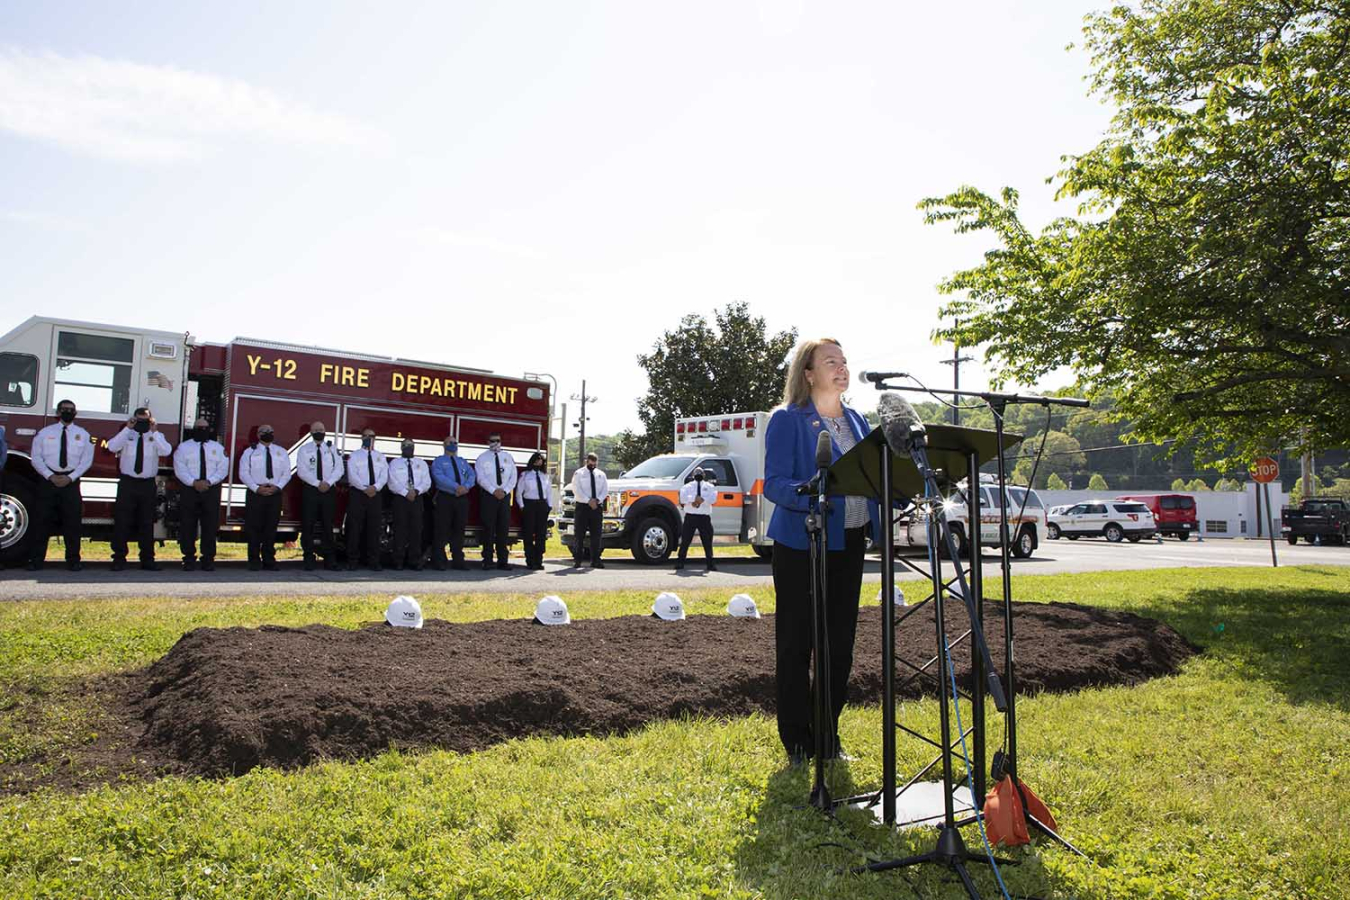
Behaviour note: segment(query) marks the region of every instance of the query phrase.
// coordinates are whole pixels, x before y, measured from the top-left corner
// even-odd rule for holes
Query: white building
[[[1243,491],[1237,492],[1141,490],[1124,491],[1056,490],[1042,489],[1037,491],[1046,507],[1091,501],[1112,499],[1121,495],[1164,493],[1180,494],[1194,498],[1196,505],[1196,517],[1202,538],[1257,538],[1257,489],[1261,486],[1247,481]],[[1271,483],[1269,491],[1272,510],[1265,510],[1264,493],[1261,499],[1262,510],[1276,537],[1280,536],[1280,508],[1289,502],[1288,496],[1277,483]],[[1271,532],[1263,528],[1258,536],[1266,539]]]

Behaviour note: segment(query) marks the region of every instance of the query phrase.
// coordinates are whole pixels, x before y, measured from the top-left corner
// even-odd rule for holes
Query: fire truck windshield
[[[636,478],[672,479],[679,476],[693,461],[693,457],[679,457],[663,456],[648,459],[626,473],[625,477]]]

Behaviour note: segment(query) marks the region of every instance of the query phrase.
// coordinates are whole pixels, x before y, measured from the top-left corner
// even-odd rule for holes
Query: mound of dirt
[[[774,710],[774,617],[758,620],[696,615],[674,624],[646,617],[577,621],[566,627],[543,627],[525,619],[461,624],[430,620],[421,631],[391,628],[381,623],[350,632],[326,626],[199,629],[186,634],[163,658],[133,678],[133,704],[145,727],[141,746],[192,771],[210,775],[240,774],[256,766],[292,767],[327,758],[364,758],[390,749],[436,747],[468,752],[523,735],[612,734],[685,713],[729,717]],[[1172,672],[1195,651],[1179,634],[1156,621],[1069,604],[1017,604],[1018,683],[1021,693],[1139,682]],[[865,608],[861,614],[850,700],[876,704],[881,696],[880,608]],[[909,616],[897,630],[897,655],[920,666],[934,654],[935,627],[930,604]],[[1001,608],[987,603],[986,628],[997,666],[1003,666]],[[901,697],[937,692],[925,679],[910,680],[898,665]],[[962,607],[948,604],[949,633],[954,639],[969,626]],[[953,649],[959,679],[969,684],[968,642]]]

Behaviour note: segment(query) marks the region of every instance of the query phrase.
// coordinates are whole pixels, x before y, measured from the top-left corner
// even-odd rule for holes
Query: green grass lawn
[[[261,770],[227,782],[184,778],[110,785],[78,795],[45,790],[0,798],[0,897],[382,898],[451,897],[962,897],[936,869],[857,877],[837,873],[842,866],[931,848],[932,833],[892,833],[849,811],[833,823],[803,808],[810,772],[784,767],[772,720],[756,716],[732,721],[688,720],[660,723],[619,738],[524,739],[473,754],[391,752],[366,762],[321,764],[292,774]],[[1342,784],[1350,765],[1350,568],[1200,569],[1018,578],[1017,599],[1077,601],[1161,618],[1206,650],[1177,675],[1138,686],[1023,698],[1019,703],[1023,778],[1050,804],[1066,834],[1092,857],[1089,863],[1047,843],[1008,852],[1023,864],[1002,870],[1013,896],[1073,898],[1344,898],[1350,895],[1350,830],[1342,820]],[[184,631],[198,626],[327,623],[348,627],[379,618],[385,598],[72,601],[0,604],[0,773],[41,758],[54,765],[99,727],[98,710],[61,703],[59,688],[67,679],[140,667],[163,654]],[[836,794],[879,784],[880,710],[848,708],[842,738],[858,759],[837,769]],[[420,598],[428,616],[462,621],[529,614],[534,596],[428,595]],[[646,613],[650,596],[619,592],[567,595],[574,618]],[[904,703],[900,719],[922,730],[936,729],[936,702]],[[692,614],[722,614],[726,596],[705,590],[684,596]],[[923,748],[901,736],[902,772],[927,759]],[[978,872],[984,897],[1000,896],[989,873]],[[762,610],[773,611],[771,592],[757,591]]]

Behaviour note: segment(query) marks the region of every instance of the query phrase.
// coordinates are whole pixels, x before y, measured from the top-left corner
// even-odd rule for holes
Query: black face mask
[[[259,434],[259,440],[265,444],[270,444],[274,438],[273,432],[263,432]]]
[[[410,459],[414,457],[415,450],[415,446],[405,446],[401,448],[402,457]]]
[[[148,433],[150,427],[150,423],[148,419],[138,419],[135,421],[134,430],[139,433],[142,434]]]
[[[205,442],[213,439],[214,433],[210,428],[197,427],[191,430],[191,439],[201,442]]]
[[[694,476],[695,481],[700,482],[704,481],[705,475],[702,473],[696,473]]]
[[[68,424],[72,423],[75,419],[76,415],[76,410],[64,409],[59,412],[59,417],[62,422]]]
[[[322,443],[326,436],[325,432],[319,431],[315,432],[312,432],[311,435],[314,441],[318,443]]]
[[[362,436],[362,447],[368,449],[373,446],[374,436]]]

